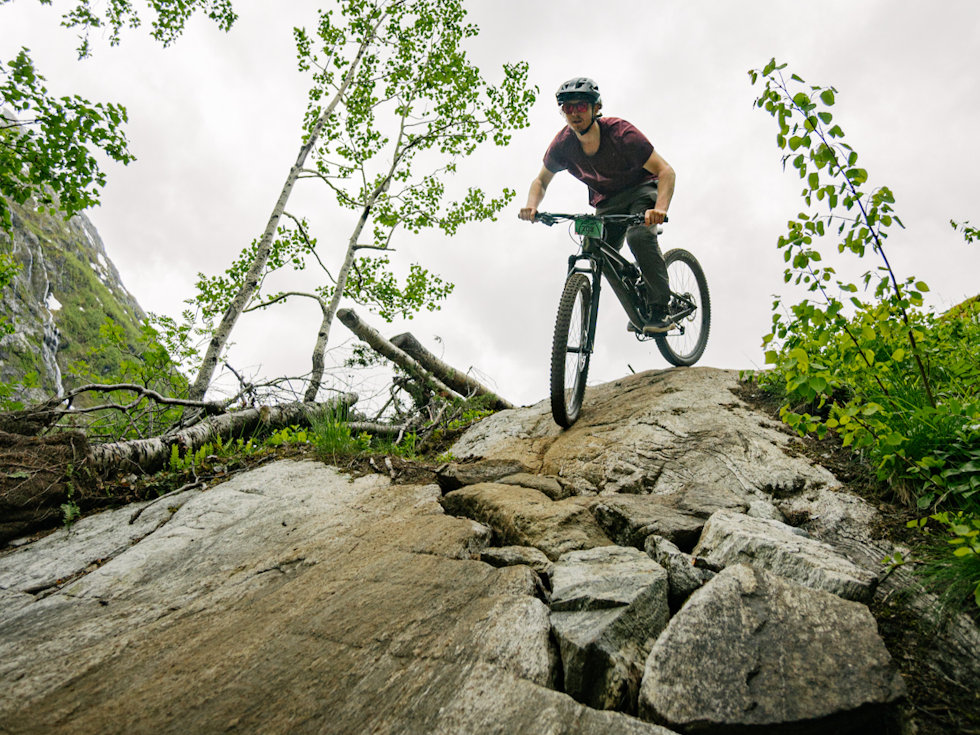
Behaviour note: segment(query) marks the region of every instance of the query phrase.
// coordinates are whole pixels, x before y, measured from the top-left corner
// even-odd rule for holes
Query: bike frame
[[[636,266],[622,256],[602,239],[584,236],[581,253],[569,256],[567,277],[577,272],[592,276],[592,298],[590,306],[589,326],[584,350],[585,354],[593,353],[602,276],[605,275],[633,324],[643,324],[645,319],[636,306],[641,300],[633,285],[623,277],[627,274],[633,281],[640,275]],[[588,261],[588,267],[579,266],[580,261]],[[607,264],[612,267],[606,268]]]
[[[592,302],[590,306],[590,323],[584,352],[589,355],[593,352],[599,298],[603,274],[608,279],[613,290],[633,324],[640,326],[647,322],[647,315],[640,311],[644,300],[634,285],[641,275],[637,265],[625,258],[604,240],[607,221],[615,221],[626,225],[642,223],[642,215],[555,215],[547,215],[546,224],[554,224],[559,218],[573,220],[576,224],[576,233],[582,237],[582,252],[569,257],[568,277],[575,273],[592,275]],[[671,300],[685,305],[671,314],[676,323],[694,311],[696,306],[687,296],[671,292]],[[684,334],[685,326],[675,323],[670,331],[677,330],[677,334]],[[637,338],[644,341],[654,337],[637,333]],[[588,261],[588,268],[577,265],[584,260]],[[599,237],[594,233],[599,226]]]

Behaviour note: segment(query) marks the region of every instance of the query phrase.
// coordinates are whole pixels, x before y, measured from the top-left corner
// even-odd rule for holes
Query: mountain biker
[[[531,184],[526,205],[520,212],[519,217],[532,223],[549,184],[556,173],[566,170],[589,187],[590,203],[600,215],[645,213],[645,224],[628,227],[606,225],[606,242],[617,249],[621,248],[624,235],[649,289],[649,299],[653,312],[651,321],[644,325],[628,325],[629,330],[656,333],[665,331],[669,325],[666,320],[670,290],[665,262],[657,241],[657,225],[664,222],[674,189],[675,172],[640,131],[627,121],[616,118],[603,118],[601,114],[602,103],[599,88],[593,80],[584,77],[568,80],[557,90],[556,97],[567,125],[554,139],[545,153],[541,171]]]

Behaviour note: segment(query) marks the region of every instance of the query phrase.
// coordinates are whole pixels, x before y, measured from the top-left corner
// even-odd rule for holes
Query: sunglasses
[[[576,101],[574,102],[566,102],[561,105],[561,109],[566,115],[574,112],[583,113],[587,111],[590,103],[586,101]]]

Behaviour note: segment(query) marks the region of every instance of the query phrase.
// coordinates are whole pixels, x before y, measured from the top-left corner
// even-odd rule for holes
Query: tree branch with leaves
[[[323,266],[323,258],[305,218],[289,217],[291,224],[280,224],[295,184],[302,178],[323,184],[340,209],[356,212],[357,218],[347,240],[326,243],[340,264],[334,276],[310,295],[324,305],[312,356],[312,370],[304,398],[313,401],[322,383],[324,353],[334,318],[343,298],[370,307],[390,322],[397,314],[408,318],[422,308],[435,310],[453,287],[414,263],[405,284],[399,284],[389,269],[392,237],[400,227],[414,233],[434,227],[451,236],[465,223],[494,218],[514,195],[508,188],[493,196],[473,187],[459,200],[448,200],[445,179],[456,172],[458,163],[487,141],[506,146],[514,129],[524,127],[536,90],[527,85],[527,64],[504,64],[502,81],[493,87],[469,60],[463,47],[479,30],[466,22],[461,0],[342,0],[337,11],[321,12],[315,34],[298,27],[295,32],[300,70],[311,75],[310,102],[305,116],[303,144],[263,235],[222,276],[199,278],[192,317],[202,319],[197,332],[210,341],[190,395],[202,399],[237,319],[246,311],[284,301],[293,289],[266,296],[261,292],[268,277],[288,264],[300,270],[311,255]],[[209,328],[206,320],[219,321],[217,327]]]
[[[766,86],[755,102],[778,122],[776,142],[805,185],[801,195],[808,207],[821,203],[827,210],[802,212],[788,222],[788,232],[777,240],[786,262],[785,282],[804,287],[815,295],[785,309],[782,297],[774,301],[773,329],[764,339],[767,359],[788,397],[780,416],[799,433],[815,432],[821,438],[830,430],[841,434],[844,445],[870,450],[881,478],[918,484],[917,500],[921,508],[950,497],[965,501],[980,493],[980,356],[975,305],[964,306],[965,319],[938,318],[923,307],[928,285],[912,277],[900,281],[886,255],[885,244],[891,227],[904,225],[894,212],[895,199],[888,187],[866,188],[869,177],[829,109],[835,102],[835,88],[808,85],[794,73],[787,81],[775,59],[762,69],[749,72],[754,84],[762,79]],[[879,260],[878,268],[866,271],[856,284],[839,279],[833,267],[825,264],[818,242],[837,233],[836,251],[863,258],[872,252]],[[969,244],[976,230],[953,222]],[[856,293],[870,290],[874,297],[862,300]]]
[[[55,214],[59,209],[66,219],[99,203],[100,190],[105,186],[106,178],[91,150],[98,149],[112,160],[125,165],[133,161],[123,129],[128,117],[125,107],[115,103],[93,103],[77,95],[54,96],[48,90],[45,77],[36,69],[27,48],[22,48],[15,58],[6,63],[0,62],[0,230],[10,233],[11,215],[5,197],[23,205],[30,199]],[[135,28],[141,25],[140,14],[130,0],[109,0],[96,6],[88,0],[76,0],[75,4],[62,15],[62,26],[80,30],[79,59],[91,56],[89,33],[95,29],[108,29],[110,46],[119,44],[123,27]],[[230,0],[152,0],[153,14],[150,35],[165,46],[172,44],[181,34],[189,18],[200,10],[227,32],[236,19]],[[1,7],[14,0],[0,0]],[[42,4],[50,4],[51,0],[38,0]]]

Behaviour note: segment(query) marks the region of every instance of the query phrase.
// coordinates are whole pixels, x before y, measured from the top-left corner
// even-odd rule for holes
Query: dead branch
[[[392,338],[391,343],[413,358],[423,367],[441,380],[448,386],[461,395],[468,397],[486,395],[492,397],[492,407],[496,410],[512,409],[516,407],[470,376],[445,363],[430,352],[410,333],[403,333]]]
[[[449,399],[455,392],[438,378],[429,374],[424,367],[412,357],[397,347],[375,330],[364,322],[360,318],[352,309],[341,309],[336,313],[341,322],[382,356],[394,362],[404,369],[414,380],[433,392]]]
[[[117,384],[92,384],[81,386],[68,392],[61,400],[71,405],[74,398],[88,392],[108,393],[118,391],[126,391],[135,393],[140,397],[130,404],[123,406],[112,403],[81,409],[73,409],[70,413],[83,413],[108,408],[118,410],[127,411],[133,408],[144,398],[148,398],[159,404],[199,408],[210,414],[220,414],[226,410],[228,404],[212,402],[173,398],[161,394],[138,384],[126,383]],[[69,413],[64,409],[61,413]]]

